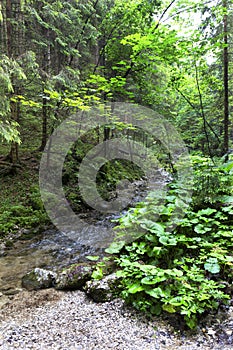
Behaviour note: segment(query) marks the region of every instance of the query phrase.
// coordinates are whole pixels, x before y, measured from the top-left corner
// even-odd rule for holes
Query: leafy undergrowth
[[[157,315],[163,312],[180,314],[189,328],[196,328],[199,318],[211,309],[217,309],[221,304],[228,303],[232,293],[233,269],[233,212],[232,177],[233,161],[218,166],[211,164],[209,159],[193,155],[194,179],[192,204],[188,208],[184,217],[177,220],[175,228],[171,229],[174,218],[173,214],[177,209],[178,201],[183,191],[175,181],[171,184],[164,203],[158,208],[152,199],[140,204],[121,219],[118,227],[120,239],[128,234],[136,233],[135,237],[140,237],[127,245],[123,240],[112,244],[107,250],[110,253],[119,253],[116,259],[119,269],[117,273],[121,278],[121,295],[138,309]],[[159,210],[159,218],[157,214]]]
[[[16,174],[8,175],[6,176],[2,175],[0,179],[1,194],[0,211],[0,237],[6,236],[6,234],[18,232],[20,228],[32,228],[44,225],[49,222],[47,215],[44,210],[40,195],[38,184],[38,160],[33,157],[24,155],[22,162],[22,168],[18,168]]]

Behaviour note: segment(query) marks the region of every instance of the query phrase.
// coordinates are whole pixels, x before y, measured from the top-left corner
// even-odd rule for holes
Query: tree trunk
[[[19,154],[19,144],[15,142],[12,142],[11,145],[10,153],[8,158],[9,158],[12,163],[13,164],[20,163]],[[19,102],[11,102],[11,118],[19,124],[20,122],[20,106]],[[16,91],[15,91],[17,94],[18,90],[19,89],[15,88]]]
[[[24,51],[24,16],[22,10],[21,4],[21,0],[14,1],[6,0],[6,35],[7,53],[9,58],[16,58],[21,55]],[[15,102],[11,101],[10,106],[11,119],[19,124],[20,122],[20,106],[19,102]],[[10,161],[14,164],[19,162],[19,147],[18,143],[12,142],[9,157]],[[22,94],[22,88],[16,84],[13,84],[14,93],[13,91],[12,96]]]
[[[43,98],[42,115],[42,133],[41,146],[39,147],[39,151],[43,151],[46,145],[47,139],[47,118],[47,101],[45,97]]]
[[[11,57],[12,55],[12,45],[11,41],[12,37],[12,22],[11,24],[12,17],[12,13],[11,0],[6,0],[6,26],[7,48],[7,53],[8,57]]]
[[[223,21],[224,41],[224,50],[223,54],[224,68],[224,137],[223,152],[226,156],[226,161],[228,157],[229,143],[229,85],[229,71],[228,50],[228,16],[226,11]],[[223,0],[223,6],[227,12],[227,0]]]

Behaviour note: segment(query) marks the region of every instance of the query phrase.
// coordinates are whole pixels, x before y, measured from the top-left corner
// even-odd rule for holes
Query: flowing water
[[[103,249],[99,248],[98,249],[82,244],[77,240],[71,239],[66,235],[55,229],[51,229],[36,235],[34,237],[28,240],[17,240],[10,249],[3,249],[0,255],[0,292],[7,292],[7,291],[21,288],[21,279],[24,274],[36,267],[45,268],[53,270],[74,263],[85,261],[87,255],[103,255]],[[111,224],[109,218],[96,223],[96,234],[99,233],[111,231]]]
[[[24,275],[36,267],[45,268],[55,270],[73,263],[87,261],[86,256],[91,255],[104,256],[104,248],[108,247],[114,238],[115,234],[112,229],[114,225],[112,221],[117,219],[124,214],[126,210],[117,214],[104,215],[97,211],[90,210],[78,215],[80,218],[80,227],[76,227],[74,232],[67,227],[67,232],[63,233],[55,229],[50,229],[40,234],[35,234],[32,238],[25,240],[19,238],[14,242],[12,247],[6,248],[2,243],[2,250],[0,245],[0,308],[3,303],[3,296],[13,294],[21,290],[21,280]],[[148,193],[149,189],[145,181],[135,181],[135,190],[133,199],[129,206],[133,206],[144,199]],[[167,173],[158,175],[160,181],[156,180],[158,190],[166,186],[169,181]]]
[[[21,277],[36,267],[45,268],[55,270],[73,263],[82,262],[87,260],[85,257],[89,255],[98,255],[100,256],[104,254],[104,249],[113,241],[112,219],[117,219],[120,215],[104,215],[98,212],[89,210],[85,213],[80,214],[80,220],[85,223],[78,228],[75,233],[71,231],[65,234],[55,229],[50,229],[40,234],[36,234],[28,240],[18,239],[14,242],[13,246],[9,248],[5,248],[4,243],[0,249],[0,306],[1,304],[1,295],[9,294],[13,294],[21,289]],[[134,203],[138,202],[144,198],[145,192],[139,182],[134,198]],[[99,239],[98,245],[96,237]]]

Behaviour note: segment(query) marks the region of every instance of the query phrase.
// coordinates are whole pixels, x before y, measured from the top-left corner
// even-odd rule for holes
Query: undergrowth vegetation
[[[194,155],[192,159],[194,174],[194,178],[192,202],[187,209],[184,217],[177,220],[175,224],[175,228],[171,230],[171,219],[176,208],[181,189],[175,180],[170,184],[164,203],[159,206],[151,198],[131,209],[128,214],[121,218],[117,228],[119,240],[111,245],[106,252],[118,254],[116,259],[119,269],[117,273],[121,277],[121,294],[126,301],[133,304],[136,308],[152,314],[158,315],[162,312],[175,313],[181,314],[189,328],[197,327],[199,317],[211,309],[217,309],[221,303],[226,303],[231,299],[233,275],[233,195],[232,190],[233,174],[233,160],[223,164],[219,161],[215,165],[210,159]],[[128,244],[121,238],[134,234],[137,239]]]
[[[97,153],[94,157],[96,163],[90,164],[90,168],[86,172],[86,179],[92,183],[93,179],[93,173],[97,172],[96,181],[96,189],[104,200],[109,201],[115,198],[117,185],[121,180],[125,180],[131,183],[142,178],[144,174],[143,170],[132,161],[125,159],[115,158],[107,162],[103,155]],[[79,212],[87,207],[91,209],[82,197],[79,186],[79,171],[81,162],[96,143],[99,137],[94,131],[92,135],[86,135],[84,140],[78,140],[75,145],[69,153],[64,164],[63,175],[62,179],[66,196],[72,208],[75,212]],[[103,165],[99,168],[99,164],[102,160]]]
[[[44,209],[40,195],[39,186],[35,184],[38,182],[38,175],[35,170],[30,168],[29,164],[23,164],[23,167],[17,171],[17,173],[11,176],[1,176],[1,192],[0,215],[0,238],[10,233],[17,233],[21,229],[33,229],[43,227],[49,223],[49,219]]]

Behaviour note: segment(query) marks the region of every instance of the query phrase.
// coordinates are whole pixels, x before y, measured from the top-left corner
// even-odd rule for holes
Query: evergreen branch
[[[80,34],[80,37],[75,46],[74,49],[77,50],[81,42],[82,36],[84,33],[86,29],[88,23],[91,18],[95,12],[96,10],[96,8],[98,4],[99,0],[96,0],[93,6],[93,10],[86,19],[83,26],[82,30]],[[74,58],[74,54],[72,54],[69,61],[68,66],[71,66]]]

